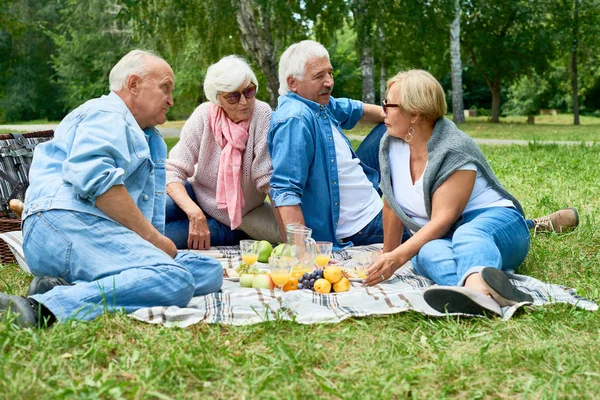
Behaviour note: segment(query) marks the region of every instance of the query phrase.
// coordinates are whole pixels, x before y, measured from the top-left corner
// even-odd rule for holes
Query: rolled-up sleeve
[[[315,149],[314,137],[306,122],[299,117],[290,117],[281,121],[274,121],[269,134],[269,150],[271,154],[273,169],[273,174],[271,178],[271,196],[276,207],[298,205],[302,203],[302,196],[310,166],[313,160]]]
[[[364,104],[360,101],[353,100],[345,98],[331,98],[329,106],[331,111],[335,117],[340,123],[343,129],[348,130],[353,128],[362,117],[364,110]]]
[[[127,127],[124,119],[114,113],[100,111],[86,116],[78,125],[69,154],[63,163],[63,170],[62,177],[64,182],[71,185],[75,194],[81,198],[93,202],[99,196],[103,194],[115,185],[120,185],[124,183],[125,173],[130,163],[127,133]]]

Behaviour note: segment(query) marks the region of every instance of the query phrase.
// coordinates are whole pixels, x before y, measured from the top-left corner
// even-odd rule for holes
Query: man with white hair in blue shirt
[[[27,192],[23,217],[24,256],[35,278],[26,297],[0,293],[0,311],[10,310],[18,315],[15,321],[22,326],[48,326],[57,320],[62,322],[71,319],[92,320],[105,311],[114,312],[120,310],[130,313],[142,307],[159,306],[186,306],[192,297],[220,290],[222,283],[222,267],[215,259],[177,250],[173,242],[164,235],[166,190],[165,165],[167,149],[162,136],[154,127],[165,122],[168,109],[173,105],[174,73],[163,59],[147,51],[135,50],[127,54],[115,65],[110,74],[110,94],[87,102],[67,115],[56,129],[54,139],[37,146],[30,172],[30,185]]]

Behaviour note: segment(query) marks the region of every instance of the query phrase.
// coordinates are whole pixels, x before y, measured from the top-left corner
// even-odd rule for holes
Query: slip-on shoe
[[[511,306],[519,303],[526,302],[533,303],[533,297],[530,295],[516,288],[510,281],[504,272],[496,268],[486,267],[481,272],[481,279],[495,301],[502,307]]]
[[[57,286],[65,286],[71,284],[62,278],[58,278],[49,276],[45,276],[43,277],[34,277],[31,283],[27,292],[26,297],[32,296],[36,294],[42,294],[47,292]]]
[[[14,322],[21,327],[36,327],[38,324],[38,310],[36,304],[38,303],[21,296],[11,295],[0,293],[0,313],[5,312],[9,310],[13,313],[17,315]]]
[[[488,296],[481,292],[467,287],[443,286],[435,286],[424,291],[424,298],[428,305],[437,311],[443,313],[459,313],[476,315],[501,316],[502,312],[498,303]]]

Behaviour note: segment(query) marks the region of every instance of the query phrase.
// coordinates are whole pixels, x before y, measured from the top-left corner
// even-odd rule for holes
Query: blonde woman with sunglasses
[[[276,242],[280,240],[273,212],[265,198],[270,189],[269,182],[272,172],[272,166],[267,146],[267,135],[272,111],[268,104],[255,98],[258,88],[257,78],[245,60],[230,54],[208,68],[204,84],[204,92],[209,101],[198,106],[182,129],[180,140],[171,152],[166,167],[167,179],[166,236],[173,240],[178,248],[207,249],[211,246],[237,244],[239,240],[249,237]]]

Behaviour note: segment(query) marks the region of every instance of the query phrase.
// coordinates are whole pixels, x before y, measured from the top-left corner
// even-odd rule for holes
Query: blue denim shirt
[[[331,97],[327,106],[308,100],[291,92],[278,98],[278,107],[272,115],[268,143],[273,165],[273,174],[271,178],[271,196],[276,207],[300,205],[303,213],[306,225],[313,230],[313,239],[333,242],[336,250],[353,244],[339,242],[336,238],[336,230],[339,218],[340,201],[337,162],[331,123],[340,131],[353,128],[363,115],[364,107],[362,102],[343,98],[337,99]],[[379,179],[378,173],[361,162],[360,164],[370,182],[377,188]],[[348,139],[342,135],[350,148],[354,158],[356,156]]]
[[[30,185],[26,193],[25,207],[23,218],[40,211],[60,209],[87,213],[109,219],[95,204],[95,199],[115,185],[124,185],[143,214],[160,232],[164,234],[166,190],[166,179],[165,164],[167,153],[166,145],[161,134],[154,128],[141,129],[126,105],[119,96],[112,92],[108,95],[88,101],[67,115],[56,129],[54,139],[36,146],[30,172]]]

